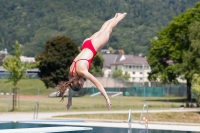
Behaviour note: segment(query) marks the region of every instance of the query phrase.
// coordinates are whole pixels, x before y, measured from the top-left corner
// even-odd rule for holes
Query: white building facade
[[[148,64],[146,60],[146,58],[142,57],[134,56],[130,56],[132,57],[129,57],[121,61],[119,61],[113,64],[111,64],[111,70],[112,72],[116,70],[122,70],[123,73],[127,72],[130,76],[130,77],[129,81],[131,82],[135,82],[140,83],[149,82],[148,78],[148,74],[151,70],[149,65]]]
[[[34,57],[32,57],[20,56],[20,60],[23,62],[34,63],[36,62]]]
[[[103,66],[103,70],[102,70],[104,74],[104,76],[102,77],[109,78],[107,77],[112,77],[111,64],[112,64],[119,61],[126,59],[125,55],[121,54],[103,54],[104,61]]]

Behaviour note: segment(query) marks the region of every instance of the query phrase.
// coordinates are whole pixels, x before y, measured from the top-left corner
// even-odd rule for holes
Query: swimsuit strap
[[[76,63],[81,60],[85,60],[89,61],[86,59],[79,59],[76,61],[72,61],[74,62],[74,66],[72,70],[72,76],[74,76],[73,74],[74,70],[76,73]],[[76,74],[79,76],[77,73]]]

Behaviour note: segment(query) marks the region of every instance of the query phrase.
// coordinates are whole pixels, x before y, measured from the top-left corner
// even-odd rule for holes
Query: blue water
[[[44,124],[37,124],[23,123],[0,123],[0,131],[3,129],[12,129],[27,128],[35,128],[46,127],[50,127],[63,126],[61,125]]]
[[[119,128],[103,127],[91,127],[94,129],[91,131],[83,131],[80,133],[128,133],[128,128]],[[148,133],[200,133],[200,132],[183,131],[178,131],[162,130],[150,130],[149,128]],[[147,130],[143,129],[133,129],[132,127],[132,133],[147,133]],[[72,132],[75,133],[77,132]]]
[[[3,129],[10,129],[27,128],[32,128],[49,127],[65,126],[67,125],[61,125],[63,124],[58,125],[46,124],[38,124],[22,123],[0,123],[0,132]],[[93,127],[92,126],[93,130],[83,131],[73,131],[69,133],[128,133],[128,128],[120,128],[104,127]],[[200,133],[200,132],[183,131],[178,131],[162,130],[150,130],[149,128],[148,133]],[[146,133],[148,132],[144,129],[134,129],[133,127],[132,132],[133,133]],[[66,133],[64,132],[59,132],[62,133]]]

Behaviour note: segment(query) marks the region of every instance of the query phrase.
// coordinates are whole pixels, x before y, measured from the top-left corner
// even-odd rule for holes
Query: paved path
[[[123,110],[115,111],[109,110],[107,111],[88,111],[82,112],[84,111],[78,112],[67,111],[65,112],[39,112],[38,115],[38,119],[50,119],[54,116],[64,115],[79,114],[115,114],[113,113],[122,114],[127,113],[128,116],[129,110]],[[0,113],[0,120],[33,120],[34,114],[33,112],[3,112],[5,113]],[[159,110],[150,110],[148,111],[152,113],[163,112],[195,112],[193,111],[198,112],[196,111],[200,112],[200,108],[189,109],[179,108],[174,108],[176,109]],[[132,113],[141,113],[141,110],[132,110]]]

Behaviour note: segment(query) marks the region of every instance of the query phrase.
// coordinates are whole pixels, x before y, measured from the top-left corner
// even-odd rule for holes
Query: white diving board
[[[55,127],[48,127],[32,128],[26,128],[10,129],[6,129],[0,130],[0,133],[50,133],[59,132],[63,132],[78,131],[93,130],[93,128],[87,127],[79,127],[63,126],[57,126]]]

